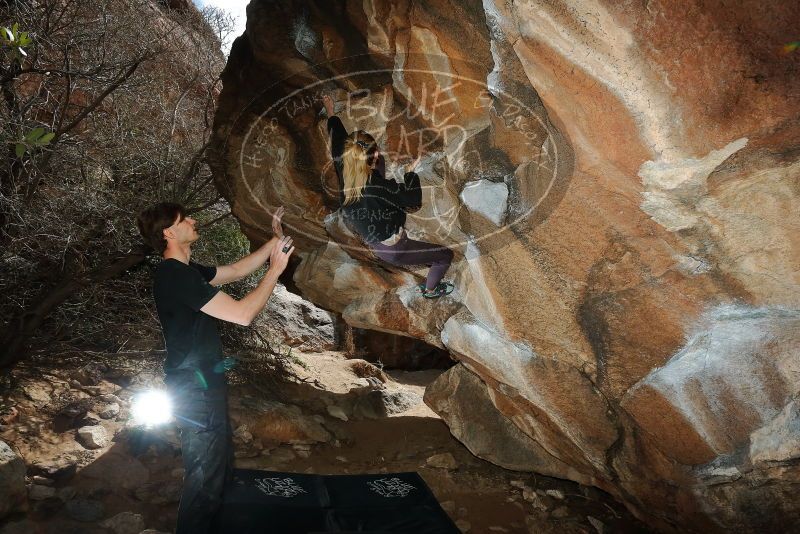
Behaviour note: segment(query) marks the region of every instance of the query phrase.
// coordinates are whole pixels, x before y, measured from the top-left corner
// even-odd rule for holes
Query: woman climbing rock
[[[322,100],[328,117],[327,128],[331,138],[331,152],[339,184],[339,197],[342,214],[348,224],[362,239],[377,257],[391,264],[403,266],[414,265],[430,265],[425,285],[419,285],[424,298],[438,298],[453,291],[453,283],[441,281],[453,260],[453,252],[445,246],[409,239],[404,229],[407,211],[421,207],[421,193],[419,177],[413,170],[420,158],[408,167],[403,184],[385,178],[385,161],[374,138],[360,129],[348,134],[341,121],[334,113],[333,99],[326,94]]]

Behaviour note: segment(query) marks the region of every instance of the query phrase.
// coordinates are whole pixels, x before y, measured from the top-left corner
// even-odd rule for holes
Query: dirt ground
[[[601,491],[568,481],[532,474],[506,470],[477,458],[452,436],[443,421],[424,404],[420,403],[407,411],[384,419],[368,419],[344,423],[351,439],[339,447],[328,444],[315,445],[307,458],[297,457],[276,464],[269,456],[239,460],[239,466],[246,468],[325,474],[345,474],[417,471],[430,487],[447,513],[465,533],[594,533],[598,531],[620,533],[648,532],[643,525],[630,515],[624,507]],[[425,386],[434,380],[442,370],[428,370],[415,372],[389,371],[389,379],[422,396]],[[428,457],[451,453],[457,466],[453,469],[432,467],[426,463]],[[589,516],[597,520],[599,529],[590,523]]]
[[[424,389],[442,370],[409,372],[389,371],[381,388],[403,397],[405,404],[387,417],[373,418],[352,417],[306,402],[315,396],[346,400],[366,381],[353,373],[353,362],[336,352],[295,355],[289,369],[294,375],[293,383],[272,401],[274,406],[290,406],[296,415],[331,431],[331,439],[293,440],[264,443],[253,438],[241,421],[234,420],[237,468],[324,474],[418,472],[429,485],[445,511],[464,533],[573,533],[647,532],[643,526],[606,493],[568,481],[506,470],[475,457],[449,433],[446,424],[421,401]],[[159,384],[159,357],[116,359],[87,376],[85,361],[78,357],[51,369],[33,366],[22,371],[2,401],[7,424],[0,425],[0,439],[11,445],[28,466],[29,499],[27,508],[0,522],[0,534],[122,533],[118,528],[146,528],[169,533],[174,525],[183,474],[177,436],[171,427],[146,432],[130,423],[128,402],[136,391]],[[103,447],[88,450],[77,436],[76,423],[63,422],[63,407],[76,399],[89,406],[89,423],[102,426],[111,439]],[[235,378],[229,394],[233,405],[246,396],[263,396],[265,389]],[[120,400],[118,414],[96,417],[114,399]],[[130,524],[122,527],[107,522],[118,514]],[[17,413],[9,421],[9,406]]]

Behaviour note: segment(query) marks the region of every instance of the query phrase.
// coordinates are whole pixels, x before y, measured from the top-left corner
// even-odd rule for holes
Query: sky
[[[225,10],[231,14],[236,18],[236,26],[227,43],[223,43],[223,51],[227,57],[229,53],[231,44],[233,40],[244,32],[246,23],[246,7],[250,0],[193,0],[194,4],[200,9],[206,5],[212,5]]]

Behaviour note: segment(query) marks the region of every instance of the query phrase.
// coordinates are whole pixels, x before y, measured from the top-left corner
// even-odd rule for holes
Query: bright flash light
[[[172,403],[165,391],[151,390],[139,394],[134,397],[132,404],[132,414],[135,422],[150,427],[166,423],[171,419],[172,413]]]

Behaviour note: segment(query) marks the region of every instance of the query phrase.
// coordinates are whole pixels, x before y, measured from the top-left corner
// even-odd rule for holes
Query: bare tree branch
[[[0,349],[4,363],[23,357],[26,347],[68,332],[70,339],[85,341],[114,334],[109,331],[124,314],[130,323],[155,320],[151,302],[141,296],[148,281],[142,270],[125,271],[127,253],[139,243],[134,221],[137,211],[155,201],[173,199],[194,206],[206,224],[233,226],[225,214],[228,210],[213,185],[204,161],[218,76],[224,64],[216,34],[192,7],[174,11],[150,0],[40,0],[0,3],[4,19],[14,21],[34,38],[26,59],[11,58],[9,48],[0,48],[0,146],[7,147],[0,156],[0,291],[5,296],[0,303]],[[40,145],[25,137],[38,128],[55,135]],[[237,250],[242,245],[238,237],[225,245]],[[10,360],[8,347],[20,349]],[[139,30],[136,40],[130,37],[133,26]],[[22,145],[21,157],[15,153],[15,145]],[[109,251],[105,258],[95,253],[99,250]]]
[[[74,128],[87,116],[101,104],[105,98],[131,77],[145,58],[141,58],[137,60],[123,73],[87,106],[69,123],[65,126],[58,129],[52,143],[57,142],[60,137]]]

